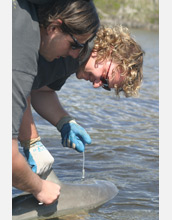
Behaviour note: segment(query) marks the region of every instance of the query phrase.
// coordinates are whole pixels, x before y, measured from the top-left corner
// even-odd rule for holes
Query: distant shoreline
[[[129,27],[127,28],[142,29],[154,31],[159,31],[159,25],[157,24],[151,24],[149,23],[145,24],[134,21],[130,21],[129,19],[129,21],[122,19],[124,20],[115,19],[115,18],[113,19],[108,18],[104,19],[101,19],[101,24],[105,26],[111,26],[113,27],[115,25],[121,25]]]
[[[120,25],[127,26],[128,28],[139,29],[137,28],[142,29],[155,31],[159,31],[159,0],[108,0],[106,4],[105,5],[106,0],[94,0],[96,5],[99,16],[102,24],[105,25],[109,26]]]

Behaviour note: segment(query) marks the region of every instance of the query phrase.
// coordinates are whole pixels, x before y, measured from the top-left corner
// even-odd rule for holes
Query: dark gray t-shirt
[[[66,80],[71,74],[76,73],[77,70],[79,66],[79,63],[77,59],[73,59],[72,57],[67,57],[65,58],[61,57],[58,59],[53,60],[55,61],[50,62],[46,61],[40,54],[39,58],[38,67],[38,72],[37,76],[36,76],[33,84],[32,89],[38,89],[44,86],[47,86],[52,89],[57,91],[61,89],[61,88],[64,84]]]
[[[28,1],[35,4],[41,4],[39,5],[44,4],[50,2],[52,0],[26,0]]]
[[[67,78],[74,73],[78,71],[79,66],[83,65],[88,59],[91,53],[93,46],[94,38],[88,45],[88,49],[86,54],[82,61],[78,61],[78,59],[74,59],[71,57],[67,57],[65,58],[61,57],[51,62],[46,61],[41,55],[39,56],[38,69],[38,73],[36,77],[35,78],[32,89],[38,89],[44,86],[47,86],[52,89],[57,91],[60,90],[66,81]]]
[[[23,114],[27,106],[27,98],[30,93],[34,79],[37,74],[38,51],[40,44],[40,34],[39,25],[37,20],[37,16],[34,4],[31,3],[25,0],[14,0],[12,4],[12,132],[13,138],[17,138],[18,136],[20,126]]]

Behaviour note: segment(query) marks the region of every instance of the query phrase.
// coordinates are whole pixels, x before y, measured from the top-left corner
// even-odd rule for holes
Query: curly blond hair
[[[119,64],[120,69],[122,69],[122,73],[125,77],[124,82],[120,85],[114,85],[115,91],[118,96],[120,91],[123,91],[126,97],[134,96],[138,96],[138,91],[141,85],[143,74],[142,65],[143,67],[143,58],[144,52],[139,44],[135,42],[135,41],[131,36],[128,28],[121,26],[116,26],[113,28],[101,27],[97,33],[96,38],[94,42],[94,46],[93,51],[97,53],[97,57],[96,61],[97,63],[101,62],[105,60],[112,60],[112,62]]]

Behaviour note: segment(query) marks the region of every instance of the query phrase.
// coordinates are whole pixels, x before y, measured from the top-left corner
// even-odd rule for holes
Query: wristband
[[[61,119],[60,119],[56,126],[57,130],[60,131],[61,131],[62,128],[64,124],[71,122],[77,123],[76,122],[73,117],[69,116],[65,116]]]
[[[35,146],[32,144],[36,143],[36,142],[41,140],[40,136],[39,136],[36,138],[25,141],[20,141],[21,146],[27,149],[31,148],[31,147]],[[32,146],[32,145],[33,145],[34,146]]]

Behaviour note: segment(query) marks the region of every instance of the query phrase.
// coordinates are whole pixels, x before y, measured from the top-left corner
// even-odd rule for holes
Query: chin
[[[78,79],[82,79],[82,75],[78,73],[76,73],[76,78]]]

